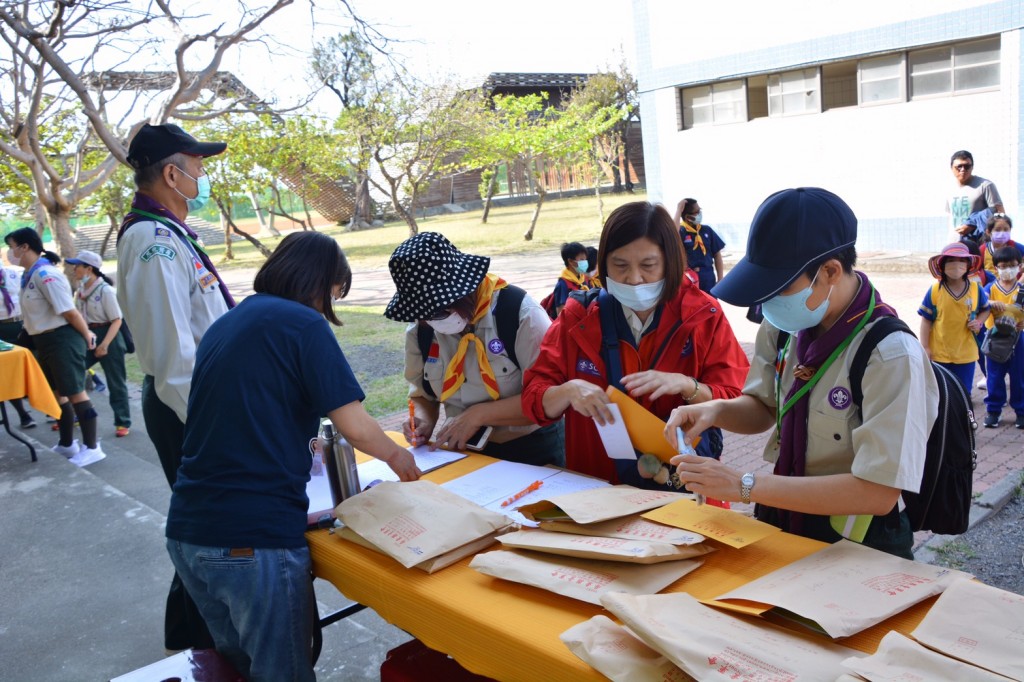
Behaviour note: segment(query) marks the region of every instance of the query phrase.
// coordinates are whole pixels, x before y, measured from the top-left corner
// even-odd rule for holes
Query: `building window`
[[[817,67],[769,75],[767,81],[769,117],[790,116],[811,113],[819,113],[821,109],[820,96],[819,73]]]
[[[910,99],[956,94],[996,88],[1000,80],[1000,38],[996,36],[982,40],[909,52],[908,58],[910,74]]]
[[[747,121],[745,88],[743,80],[735,80],[682,89],[683,129],[702,126]]]
[[[858,67],[859,101],[860,105],[869,105],[902,102],[906,101],[906,81],[905,76],[906,70],[903,53],[899,53],[875,58],[859,60]]]

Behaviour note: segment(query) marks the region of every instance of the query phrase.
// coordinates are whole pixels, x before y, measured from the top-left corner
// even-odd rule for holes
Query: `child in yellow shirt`
[[[999,425],[1000,414],[1007,401],[1007,376],[1009,380],[1009,402],[1016,415],[1015,428],[1024,429],[1024,336],[1018,336],[1012,357],[1006,362],[997,362],[990,357],[986,357],[987,371],[987,395],[985,399],[986,411],[984,426],[994,428]],[[1012,317],[1018,331],[1024,329],[1024,312],[1019,308],[1024,286],[1020,281],[1022,258],[1018,250],[1012,246],[996,249],[992,256],[998,278],[986,288],[992,314],[985,324],[990,329],[994,326],[995,318]]]

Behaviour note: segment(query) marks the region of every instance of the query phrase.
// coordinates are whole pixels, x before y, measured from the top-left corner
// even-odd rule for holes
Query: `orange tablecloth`
[[[500,680],[532,682],[539,680],[599,680],[606,679],[571,653],[558,637],[565,630],[604,611],[599,607],[536,588],[489,577],[469,568],[470,557],[431,575],[416,569],[406,569],[388,557],[349,543],[323,529],[307,533],[315,575],[331,582],[349,598],[373,608],[385,620],[411,633],[430,647],[449,654],[470,671]],[[710,599],[824,547],[823,543],[780,532],[740,550],[718,545],[719,550],[706,556],[706,563],[668,588],[664,592],[687,592],[699,599]],[[891,629],[909,634],[934,602],[933,598],[868,630],[838,643],[873,653],[882,637]],[[440,483],[468,473],[496,460],[485,456],[473,455],[426,475],[427,479]]]
[[[31,352],[21,346],[16,346],[10,350],[0,352],[0,400],[7,400],[27,396],[31,405],[38,410],[55,418],[60,417],[60,408],[40,367]]]

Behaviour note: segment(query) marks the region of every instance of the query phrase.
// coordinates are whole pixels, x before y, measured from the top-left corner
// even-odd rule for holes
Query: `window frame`
[[[811,114],[822,113],[822,78],[820,65],[814,65],[775,73],[767,74],[768,118],[781,118]],[[817,105],[816,109],[803,108],[799,111],[787,112],[785,105],[786,94],[794,94],[786,91],[785,77],[794,74],[800,74],[805,86],[801,89],[806,92],[807,75],[808,71],[813,71],[813,92],[816,93]],[[781,111],[777,112],[773,110],[773,101],[777,97]],[[778,93],[773,93],[773,87],[778,89]],[[773,86],[773,79],[777,79],[777,83]]]
[[[889,53],[858,60],[857,65],[857,91],[858,107],[864,107],[882,106],[907,102],[908,93],[908,63],[906,51],[897,53]],[[898,81],[898,94],[892,99],[865,101],[863,97],[863,84],[868,83],[877,83],[895,79],[891,76],[880,78],[864,79],[864,64],[891,59],[898,56],[899,64],[899,75],[895,77]]]
[[[747,84],[745,78],[706,83],[679,88],[679,98],[681,130],[747,122],[749,118],[747,102]],[[739,105],[740,113],[738,117],[725,120],[717,120],[715,114],[715,107],[734,103]],[[687,94],[692,94],[695,90],[707,88],[711,100],[707,103],[694,107],[692,102],[687,106]],[[694,108],[705,109],[710,112],[710,122],[695,123],[693,113]],[[716,88],[721,88],[721,92],[716,93]],[[716,94],[722,99],[716,99]],[[728,92],[729,98],[724,97]],[[738,84],[738,88],[733,87]]]

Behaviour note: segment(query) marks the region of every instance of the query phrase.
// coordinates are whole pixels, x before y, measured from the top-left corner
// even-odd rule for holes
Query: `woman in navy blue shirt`
[[[675,216],[686,255],[688,268],[697,273],[699,280],[698,285],[701,290],[709,293],[712,288],[724,275],[724,262],[721,252],[726,244],[710,226],[702,224],[702,211],[696,199],[686,198],[679,202]]]
[[[324,414],[355,448],[386,461],[404,482],[420,476],[410,452],[391,441],[362,406],[364,395],[327,322],[339,324],[332,301],[346,295],[351,283],[351,273],[343,252],[332,238],[312,231],[286,236],[254,278],[254,294],[213,323],[198,346],[188,405],[182,463],[174,486],[166,528],[168,550],[175,567],[209,627],[217,648],[247,680],[315,680],[309,650],[313,617],[310,556],[305,538],[308,500],[304,490],[310,476],[311,458],[307,445]]]

